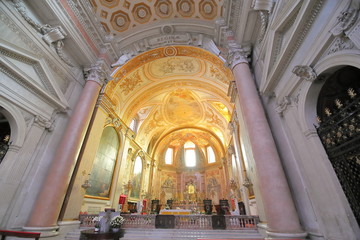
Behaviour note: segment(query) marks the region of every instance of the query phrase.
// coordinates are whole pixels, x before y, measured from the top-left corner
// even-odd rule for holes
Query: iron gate
[[[335,104],[337,108],[333,109],[325,108],[325,112],[324,119],[318,119],[319,125],[316,129],[328,156],[350,205],[358,223],[360,226],[360,99],[352,88],[347,91],[350,99],[343,103],[338,99],[335,100]]]

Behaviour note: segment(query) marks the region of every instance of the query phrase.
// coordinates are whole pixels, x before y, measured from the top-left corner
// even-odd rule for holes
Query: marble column
[[[71,116],[62,138],[57,148],[53,159],[48,170],[48,173],[44,180],[43,184],[26,225],[23,229],[30,231],[40,231],[44,237],[57,235],[57,222],[70,179],[75,165],[94,109],[101,89],[109,78],[105,66],[104,61],[100,60],[85,71],[86,75],[86,83]]]
[[[256,165],[257,175],[267,221],[267,233],[269,237],[286,238],[303,238],[307,235],[302,229],[281,162],[260,98],[247,60],[241,48],[230,46],[229,62],[234,76],[241,108],[241,112],[243,115],[246,127],[248,131],[255,164]]]

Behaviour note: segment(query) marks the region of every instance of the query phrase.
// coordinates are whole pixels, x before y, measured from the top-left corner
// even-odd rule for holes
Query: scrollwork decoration
[[[50,46],[54,44],[56,52],[60,58],[62,60],[69,66],[73,67],[74,66],[70,59],[66,56],[65,55],[62,49],[64,45],[63,41],[67,36],[66,32],[63,30],[61,26],[59,26],[53,27],[48,24],[42,25],[39,23],[33,20],[27,13],[26,8],[22,0],[12,0],[13,4],[16,9],[24,19],[27,22],[37,31],[42,35],[42,39]]]

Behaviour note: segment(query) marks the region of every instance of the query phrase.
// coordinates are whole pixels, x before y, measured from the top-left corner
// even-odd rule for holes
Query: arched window
[[[173,148],[168,148],[165,155],[165,164],[169,164],[167,165],[173,164],[173,152],[174,154]]]
[[[109,198],[112,180],[117,157],[119,145],[119,139],[116,130],[112,127],[106,127],[103,131],[95,158],[90,176],[89,181],[91,185],[86,191],[86,195],[96,197]]]
[[[135,198],[140,198],[141,183],[142,171],[142,160],[140,156],[137,156],[136,160],[135,161],[133,173],[132,182],[132,187],[130,197]]]
[[[195,167],[196,165],[196,159],[195,144],[193,142],[189,141],[188,141],[184,144],[185,158],[185,166],[188,167]]]
[[[216,159],[214,151],[212,147],[210,146],[208,146],[207,149],[207,155],[208,163],[215,163],[216,161]]]

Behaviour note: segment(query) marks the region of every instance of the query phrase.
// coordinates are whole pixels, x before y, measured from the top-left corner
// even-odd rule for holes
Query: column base
[[[264,238],[267,240],[276,239],[286,239],[301,240],[305,240],[307,235],[309,235],[305,232],[299,233],[278,233],[274,232],[266,231],[267,235],[268,236]]]
[[[59,233],[58,237],[55,239],[67,239],[67,236],[76,236],[80,237],[80,221],[75,220],[73,221],[58,221],[59,229],[58,231]]]
[[[41,234],[41,238],[47,237],[51,237],[56,236],[60,233],[57,231],[59,228],[58,226],[54,226],[52,227],[25,227],[21,228],[25,231],[34,232],[40,232]]]

